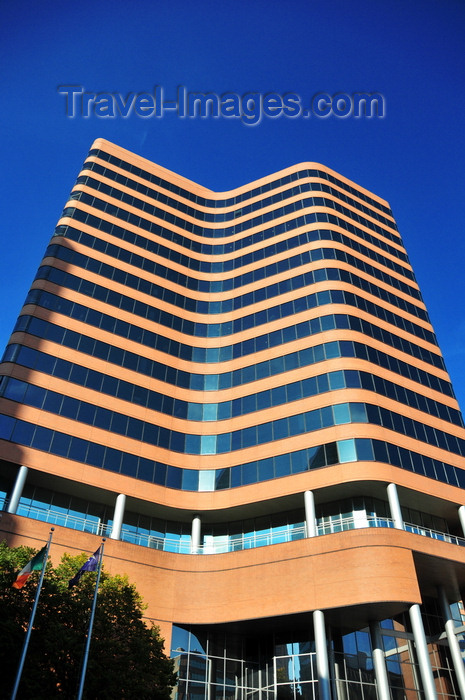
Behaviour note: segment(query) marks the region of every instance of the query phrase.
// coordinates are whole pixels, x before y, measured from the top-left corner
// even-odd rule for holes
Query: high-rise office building
[[[148,603],[147,615],[159,624],[179,674],[176,699],[362,699],[465,698],[461,602],[465,579],[465,429],[421,295],[388,203],[322,165],[303,163],[227,193],[212,192],[99,138],[92,146],[32,285],[0,365],[0,449],[3,508],[0,529],[11,544],[41,545],[52,523],[56,528],[51,555],[95,550],[102,535],[108,536],[105,565],[111,572],[128,573]]]

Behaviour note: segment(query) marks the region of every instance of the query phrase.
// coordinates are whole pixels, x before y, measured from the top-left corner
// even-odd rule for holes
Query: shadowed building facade
[[[39,268],[0,365],[0,441],[2,513],[0,529],[11,545],[40,546],[52,524],[56,526],[51,554],[54,561],[64,552],[95,551],[102,535],[107,536],[105,566],[111,573],[127,573],[148,603],[147,615],[159,624],[179,674],[176,699],[310,700],[465,698],[461,604],[465,575],[465,434],[462,418],[421,295],[388,203],[323,166],[306,162],[226,193],[212,192],[99,138],[92,146]]]

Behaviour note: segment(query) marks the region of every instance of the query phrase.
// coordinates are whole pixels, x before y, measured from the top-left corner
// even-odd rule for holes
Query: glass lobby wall
[[[177,687],[173,692],[173,700],[319,700],[315,648],[310,621],[308,629],[282,631],[278,623],[274,630],[258,633],[244,630],[244,634],[223,629],[173,626],[172,649],[171,653],[179,679]],[[369,628],[365,628],[346,633],[333,627],[328,638],[328,652],[333,700],[378,700],[378,695]],[[409,628],[408,613],[380,622],[391,700],[423,700],[420,674],[416,658],[413,636]],[[436,601],[427,601],[422,610],[428,644],[429,656],[439,700],[461,700],[447,645],[440,637],[444,628]]]

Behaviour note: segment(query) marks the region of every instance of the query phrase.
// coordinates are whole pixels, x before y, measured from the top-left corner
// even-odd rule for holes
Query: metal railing
[[[307,536],[306,526],[291,526],[281,529],[277,529],[264,533],[247,534],[241,537],[229,536],[217,540],[213,538],[196,548],[195,554],[219,554],[245,550],[303,539]],[[16,514],[37,520],[100,536],[111,536],[112,525],[106,524],[95,518],[85,518],[51,509],[43,509],[36,506],[20,504]],[[163,551],[184,554],[193,554],[190,538],[177,539],[133,531],[123,526],[120,536],[122,541]],[[365,528],[394,528],[394,523],[391,518],[368,515],[368,516],[350,516],[343,518],[332,518],[318,524],[317,535],[321,536],[349,530]],[[465,538],[411,523],[405,522],[404,527],[405,531],[460,546],[465,546]],[[0,499],[0,510],[6,510],[8,503],[7,499]]]
[[[386,528],[394,528],[394,523],[391,518],[368,515],[363,516],[350,516],[343,518],[333,517],[321,523],[317,526],[317,533],[319,536],[348,530],[365,528],[369,527]]]
[[[197,547],[196,554],[217,554],[249,549],[306,538],[306,526],[299,527],[291,527],[278,531],[229,538],[225,541],[217,541],[213,540]],[[121,540],[148,547],[171,552],[187,554],[192,553],[190,540],[178,540],[141,533],[135,533],[123,528],[121,532]]]
[[[290,526],[281,530],[277,530],[266,533],[260,533],[245,535],[242,537],[233,537],[225,542],[215,542],[214,539],[211,543],[203,544],[200,548],[204,554],[217,553],[223,553],[272,545],[306,538],[306,525],[294,527]]]
[[[73,514],[60,512],[52,509],[47,510],[36,506],[19,504],[16,514],[49,523],[53,525],[58,525],[80,531],[101,536],[109,536],[111,529],[111,525],[104,524],[100,519],[94,518],[84,518]],[[8,504],[5,500],[4,507]]]
[[[409,532],[420,535],[461,546],[465,546],[465,538],[460,537],[450,534],[424,527],[416,524],[408,523],[404,523],[404,529]]]

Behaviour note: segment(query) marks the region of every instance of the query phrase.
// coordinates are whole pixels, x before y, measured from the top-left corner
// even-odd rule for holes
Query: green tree
[[[157,700],[169,700],[176,677],[173,671],[173,662],[165,656],[158,627],[145,624],[143,616],[145,606],[134,585],[129,582],[126,576],[111,576],[102,570],[84,691],[86,700],[130,698]],[[65,554],[58,566],[53,568],[49,560],[47,567],[18,695],[19,700],[37,700],[53,698],[74,698],[77,691],[96,577],[95,573],[85,573],[78,585],[69,590],[67,583],[87,559],[87,555],[71,556]],[[4,541],[0,546],[0,666],[2,670],[0,698],[8,698],[11,692],[38,580],[38,573],[33,573],[20,591],[12,588],[17,572],[35,555],[35,550],[25,547],[9,548]]]

